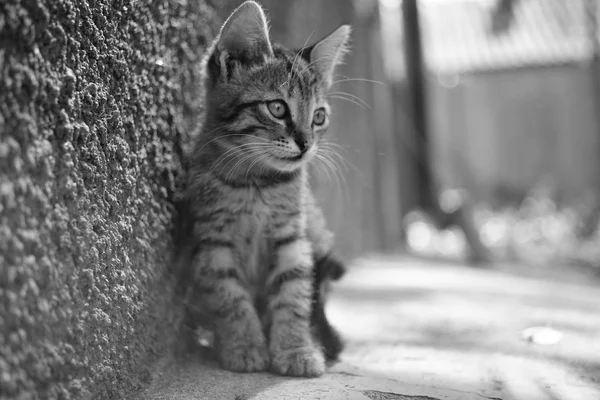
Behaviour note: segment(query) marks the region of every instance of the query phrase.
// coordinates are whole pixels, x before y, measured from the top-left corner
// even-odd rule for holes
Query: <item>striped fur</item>
[[[318,142],[326,130],[329,107],[325,100],[333,69],[345,47],[349,28],[343,27],[311,48],[294,51],[270,43],[262,9],[255,2],[246,2],[226,21],[206,61],[206,114],[202,132],[198,137],[191,160],[186,193],[191,228],[189,240],[194,243],[190,277],[193,281],[193,307],[202,308],[209,317],[216,331],[216,343],[222,365],[233,371],[262,371],[269,367],[277,373],[295,376],[318,376],[324,372],[324,355],[312,338],[310,326],[312,309],[314,259],[321,259],[331,252],[332,235],[326,228],[324,219],[313,198],[307,183],[307,166],[318,150]],[[271,110],[274,101],[286,107],[285,117],[277,117]],[[329,64],[326,56],[313,60],[325,48],[331,53]],[[317,118],[318,109],[325,113],[324,122]]]

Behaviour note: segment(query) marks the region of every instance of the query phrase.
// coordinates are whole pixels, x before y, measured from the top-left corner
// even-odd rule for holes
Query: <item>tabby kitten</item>
[[[342,26],[315,45],[298,51],[291,51],[270,42],[265,15],[257,3],[248,0],[235,10],[224,24],[206,60],[206,113],[202,132],[198,137],[191,159],[187,184],[186,200],[191,208],[192,240],[195,244],[191,270],[195,293],[194,303],[208,314],[216,335],[215,344],[221,364],[225,369],[247,372],[270,369],[279,374],[295,376],[320,376],[325,370],[324,357],[310,333],[313,259],[322,259],[331,251],[332,235],[327,229],[307,184],[307,165],[318,150],[318,144],[329,123],[329,107],[324,96],[332,83],[333,72],[346,49],[350,28]]]

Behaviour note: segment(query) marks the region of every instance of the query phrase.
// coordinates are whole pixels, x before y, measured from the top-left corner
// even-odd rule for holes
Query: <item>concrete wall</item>
[[[172,286],[165,276],[171,245],[172,200],[181,168],[177,144],[181,135],[187,132],[198,107],[198,60],[218,21],[204,1],[66,0],[0,1],[0,396],[4,399],[119,399],[148,382],[151,363],[168,349],[173,327],[179,316],[171,304]]]
[[[522,69],[461,76],[456,87],[447,87],[453,79],[445,78],[446,86],[442,86],[435,76],[430,79],[430,107],[433,144],[435,154],[436,170],[444,182],[451,185],[465,186],[474,193],[477,199],[493,202],[513,201],[521,197],[533,186],[548,176],[554,181],[560,198],[568,203],[581,200],[587,191],[598,189],[600,167],[600,129],[591,70],[583,65]]]

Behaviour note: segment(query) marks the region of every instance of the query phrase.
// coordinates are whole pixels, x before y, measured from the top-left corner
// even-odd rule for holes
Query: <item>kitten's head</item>
[[[241,153],[265,167],[280,171],[292,171],[298,169],[316,153],[319,140],[328,127],[330,108],[326,101],[326,93],[332,84],[334,69],[340,62],[346,50],[351,27],[343,25],[323,39],[308,47],[292,51],[270,42],[265,15],[260,6],[252,1],[247,1],[234,11],[224,24],[206,63],[207,83],[207,135],[224,150],[230,150],[230,154]]]

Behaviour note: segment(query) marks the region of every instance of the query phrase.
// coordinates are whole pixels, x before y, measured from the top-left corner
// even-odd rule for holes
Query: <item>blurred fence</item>
[[[599,1],[595,0],[543,0],[489,1],[455,0],[449,1],[421,0],[421,19],[429,80],[431,134],[437,175],[446,185],[465,187],[479,200],[498,205],[516,204],[529,190],[543,179],[552,181],[559,201],[570,203],[581,201],[588,191],[597,191],[599,186],[600,156],[600,137],[598,91],[597,83],[600,70],[596,62],[598,41],[597,18]],[[501,10],[507,3],[513,3],[512,8]]]
[[[542,67],[530,67],[517,70],[492,71],[479,74],[466,74],[451,79],[461,80],[456,86],[450,88],[436,80],[430,87],[432,135],[435,151],[435,168],[441,180],[448,186],[467,188],[476,199],[501,206],[518,204],[531,188],[545,178],[551,179],[560,200],[568,203],[581,201],[587,191],[597,186],[600,167],[600,141],[593,81],[589,71],[577,65]]]

